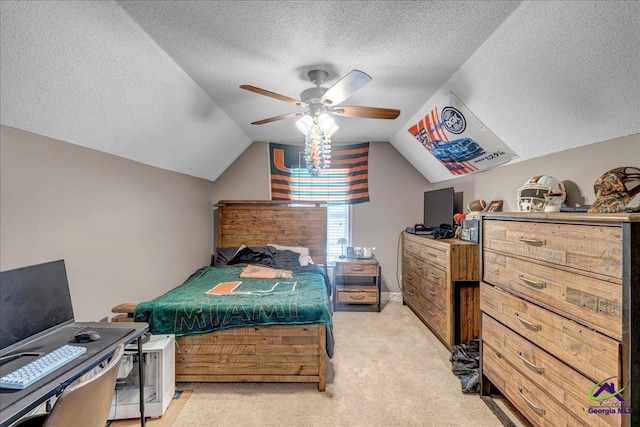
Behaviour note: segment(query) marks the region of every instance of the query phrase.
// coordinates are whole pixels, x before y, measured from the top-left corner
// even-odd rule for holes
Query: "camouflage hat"
[[[635,167],[620,167],[611,170],[602,175],[594,184],[594,190],[596,197],[595,203],[589,208],[588,212],[595,213],[634,212],[640,211],[640,169]]]

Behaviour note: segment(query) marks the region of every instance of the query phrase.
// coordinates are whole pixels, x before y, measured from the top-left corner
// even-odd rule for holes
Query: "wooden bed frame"
[[[278,326],[252,327],[212,332],[195,336],[177,337],[175,376],[176,382],[309,382],[318,383],[318,390],[324,391],[326,383],[326,325],[303,325],[299,326]],[[218,229],[217,234],[217,247],[264,246],[270,243],[289,246],[307,246],[314,263],[326,265],[326,231],[327,221],[326,206],[320,203],[257,201],[222,201],[217,204]]]

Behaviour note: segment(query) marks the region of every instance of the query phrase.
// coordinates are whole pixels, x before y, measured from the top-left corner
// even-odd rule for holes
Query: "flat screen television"
[[[64,260],[50,262],[8,271],[0,272],[0,357],[33,340],[63,327],[74,322],[74,317]]]
[[[437,228],[444,224],[449,224],[453,230],[454,221],[453,218],[454,213],[455,196],[453,187],[446,188],[424,192],[424,213],[423,224],[428,228]]]

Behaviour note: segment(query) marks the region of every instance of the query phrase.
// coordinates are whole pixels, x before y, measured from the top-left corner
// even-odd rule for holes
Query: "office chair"
[[[119,367],[124,351],[124,344],[119,344],[106,367],[96,374],[84,381],[70,386],[64,390],[55,403],[50,413],[26,417],[18,422],[14,427],[105,427],[107,422],[112,402]]]

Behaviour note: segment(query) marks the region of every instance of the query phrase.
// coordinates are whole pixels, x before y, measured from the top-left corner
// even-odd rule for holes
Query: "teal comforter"
[[[199,270],[181,286],[153,300],[138,304],[134,313],[134,320],[148,322],[150,332],[154,334],[174,334],[178,336],[201,334],[216,330],[262,325],[293,325],[316,324],[331,325],[332,321],[326,274],[321,268],[294,270],[293,278],[274,287],[275,282],[284,282],[282,279],[240,279],[241,267],[208,267]],[[206,293],[220,283],[242,281],[241,285],[236,289],[244,293],[233,292],[225,295],[211,295]]]

